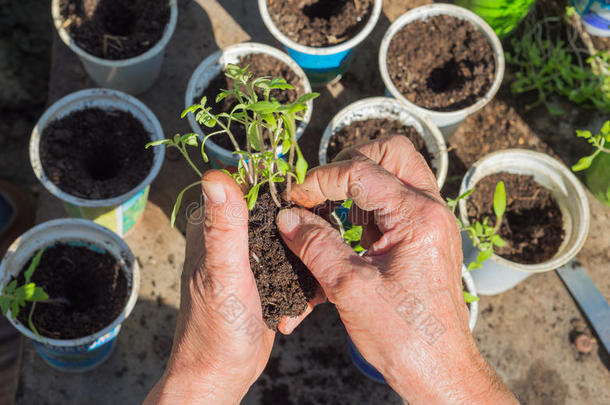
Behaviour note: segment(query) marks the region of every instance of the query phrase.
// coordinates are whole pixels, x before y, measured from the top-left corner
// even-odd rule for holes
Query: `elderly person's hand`
[[[281,211],[278,216],[278,225],[286,243],[303,261],[320,283],[329,300],[335,304],[349,334],[363,356],[383,374],[389,384],[411,404],[516,403],[515,399],[479,353],[468,327],[468,311],[462,294],[461,273],[462,258],[460,236],[455,218],[442,201],[434,176],[423,158],[405,137],[391,137],[342,152],[336,162],[310,171],[304,183],[293,187],[289,197],[299,205],[310,208],[328,201],[339,201],[351,198],[357,206],[353,220],[364,225],[363,243],[368,250],[364,258],[355,253],[326,221],[302,208]]]
[[[181,302],[172,351],[165,373],[146,399],[146,404],[237,404],[262,372],[269,358],[275,335],[263,322],[260,300],[253,274],[249,264],[248,239],[248,210],[241,190],[231,177],[221,171],[213,170],[205,173],[201,181],[206,204],[189,218],[186,240],[186,255],[181,284]]]

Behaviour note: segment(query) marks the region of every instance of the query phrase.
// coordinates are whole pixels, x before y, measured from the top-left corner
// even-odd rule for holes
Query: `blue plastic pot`
[[[313,85],[322,85],[339,78],[345,72],[349,65],[353,51],[371,32],[375,26],[381,13],[382,7],[382,0],[374,0],[373,9],[367,23],[358,34],[349,40],[337,45],[326,47],[313,47],[307,46],[294,42],[278,29],[270,15],[267,6],[267,0],[258,0],[259,8],[263,21],[270,32],[283,46],[287,52],[305,72]]]

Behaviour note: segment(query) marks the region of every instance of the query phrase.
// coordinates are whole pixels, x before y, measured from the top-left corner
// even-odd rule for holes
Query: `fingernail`
[[[289,240],[293,240],[295,235],[298,228],[301,223],[301,219],[299,215],[295,213],[292,209],[284,209],[279,212],[277,217],[277,221],[278,227],[281,233]]]
[[[223,185],[218,183],[207,181],[202,181],[202,186],[203,192],[206,198],[210,203],[215,204],[222,204],[226,202],[227,197]]]

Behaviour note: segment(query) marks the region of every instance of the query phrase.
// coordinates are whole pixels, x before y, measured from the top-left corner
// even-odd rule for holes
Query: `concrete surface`
[[[29,342],[24,345],[18,404],[135,404],[140,402],[162,372],[166,361],[177,310],[179,274],[185,241],[179,231],[170,229],[168,218],[174,198],[181,187],[193,181],[196,177],[178,155],[169,154],[159,177],[152,187],[151,200],[142,223],[126,239],[143,266],[140,299],[131,317],[125,322],[117,352],[107,362],[92,372],[80,375],[61,374],[51,369],[38,358]],[[597,349],[589,355],[579,355],[570,343],[571,320],[583,317],[554,271],[532,277],[507,293],[481,299],[481,313],[474,334],[481,351],[515,393],[527,404],[610,404],[610,362],[607,354]],[[290,337],[278,336],[269,365],[244,401],[248,405],[271,404],[400,404],[399,398],[386,386],[369,381],[352,366],[347,351],[345,332],[333,307],[323,304]],[[178,118],[184,106],[184,91],[191,72],[202,59],[219,48],[249,39],[274,45],[261,21],[254,1],[179,0],[179,18],[177,30],[169,46],[161,76],[154,88],[140,97],[158,116],[167,135],[189,130],[187,122]],[[340,83],[320,89],[322,94],[315,104],[313,119],[303,139],[303,148],[312,166],[316,164],[318,143],[323,129],[338,109],[360,98],[384,94],[377,67],[377,50],[380,39],[390,23],[408,8],[427,1],[386,0],[382,17],[375,31],[357,52],[352,66]],[[589,195],[593,217],[590,237],[579,257],[606,298],[610,298],[610,234],[610,210]],[[49,103],[72,91],[92,86],[76,57],[56,38],[49,94]],[[44,192],[40,197],[39,221],[64,215],[56,200]],[[535,131],[544,132],[544,140],[552,147],[565,141],[554,133],[557,121],[548,120],[546,126],[532,125]],[[558,132],[569,138],[574,128],[568,123]],[[197,203],[198,197],[194,190],[186,199]],[[184,213],[179,216],[178,228],[183,229]]]

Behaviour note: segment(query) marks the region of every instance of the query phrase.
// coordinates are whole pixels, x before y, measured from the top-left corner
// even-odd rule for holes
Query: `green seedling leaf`
[[[593,156],[588,156],[580,158],[578,162],[572,166],[572,170],[576,172],[588,169],[591,165],[593,161]]]
[[[17,280],[12,280],[4,289],[3,294],[10,295],[14,294],[15,291],[17,287]]]
[[[506,241],[499,235],[497,234],[495,234],[491,236],[491,240],[492,244],[498,247],[503,247],[507,245]]]
[[[296,144],[297,159],[296,166],[295,164],[295,169],[297,177],[297,182],[298,184],[302,184],[304,182],[306,174],[308,167],[308,165],[304,157],[301,152],[300,148]]]
[[[11,298],[4,296],[0,296],[0,309],[1,313],[6,317],[11,304]]]
[[[270,114],[277,111],[281,105],[276,101],[260,101],[255,103],[248,106],[248,110],[249,110],[262,115]]]
[[[28,268],[24,273],[25,282],[26,284],[30,283],[31,277],[32,277],[34,272],[38,266],[40,262],[45,249],[40,249],[33,258]]]
[[[259,128],[256,122],[251,122],[253,123],[250,123],[247,129],[247,135],[248,141],[253,148],[257,151],[261,151],[261,146],[259,142],[258,134],[258,130]]]
[[[201,185],[200,181],[193,183],[181,190],[177,197],[177,198],[172,211],[170,223],[172,227],[174,227],[177,214],[181,204],[184,193],[189,189],[197,185]]]
[[[479,263],[475,261],[472,261],[468,266],[467,270],[469,271],[482,268],[482,265]]]
[[[492,249],[490,249],[486,250],[480,251],[477,257],[477,262],[481,264],[493,256],[494,253]]]
[[[362,226],[352,226],[349,230],[345,231],[343,237],[345,241],[349,244],[359,242],[361,241],[362,234],[363,228]]]
[[[313,93],[308,93],[303,95],[298,99],[296,103],[306,104],[307,102],[316,98],[320,95],[320,94],[316,92],[311,92]]]
[[[250,189],[250,190],[246,196],[247,204],[249,210],[253,209],[256,203],[258,196],[259,191],[261,184],[262,183],[258,183]]]
[[[278,170],[280,171],[281,175],[286,175],[286,173],[290,171],[291,167],[290,166],[286,161],[282,159],[278,159],[277,162]]]
[[[185,109],[181,114],[181,118],[184,118],[188,113],[192,113],[196,112],[199,108],[205,105],[206,98],[204,97],[202,100],[202,101],[201,105],[193,105]]]
[[[163,140],[159,140],[147,143],[145,147],[145,149],[149,149],[147,148],[152,147],[163,145],[173,145],[173,144],[172,140],[168,139],[161,139]]]
[[[181,141],[186,144],[192,146],[198,146],[198,134],[194,133],[188,133],[190,134],[186,134],[181,137]]]
[[[478,297],[473,295],[466,291],[463,291],[463,295],[466,303],[471,303],[479,301],[481,299]]]
[[[506,197],[505,186],[503,181],[499,181],[496,186],[494,194],[494,202],[493,204],[494,212],[496,216],[496,220],[499,225],[506,208]]]

